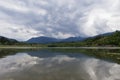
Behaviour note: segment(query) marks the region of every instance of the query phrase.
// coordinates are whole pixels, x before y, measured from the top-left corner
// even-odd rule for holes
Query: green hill
[[[44,47],[45,46],[46,48],[46,45],[38,44],[28,43],[24,42],[20,42],[14,39],[7,38],[7,37],[0,36],[0,47],[17,47],[15,46],[20,47]]]
[[[61,43],[49,44],[48,47],[76,47],[87,46],[85,47],[92,46],[96,46],[94,47],[99,46],[104,46],[109,47],[116,46],[120,46],[120,31],[115,31],[117,32],[114,32],[108,35],[103,35],[105,34],[101,35],[100,35],[93,37],[88,38],[81,42],[75,42],[65,43]]]
[[[0,36],[0,45],[12,45],[18,43],[18,41],[13,39],[5,38],[7,37]]]

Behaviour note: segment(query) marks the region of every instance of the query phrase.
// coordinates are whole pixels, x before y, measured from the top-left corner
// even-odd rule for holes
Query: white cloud
[[[19,0],[4,0],[6,1],[0,0],[0,7],[6,8],[12,10],[18,11],[21,12],[26,12],[30,10],[26,7],[25,6],[24,2],[23,2]]]
[[[53,34],[52,36],[59,39],[62,38],[74,37],[74,35],[69,33],[65,33],[59,32],[57,34]]]
[[[30,38],[34,36],[44,36],[37,31],[31,28],[20,25],[11,24],[6,22],[4,22],[0,20],[0,26],[4,26],[5,27],[0,27],[0,34],[1,34],[6,37],[11,38],[13,38],[14,36],[15,39],[22,40]]]
[[[55,37],[64,38],[72,36],[91,36],[107,32],[115,31],[116,30],[120,30],[120,24],[119,26],[120,20],[120,0],[35,0],[37,1],[31,0],[1,0],[0,3],[0,35],[1,35],[17,39],[22,40],[26,40],[30,38],[30,37],[41,36],[45,35],[43,36]],[[14,29],[15,27],[15,31]]]

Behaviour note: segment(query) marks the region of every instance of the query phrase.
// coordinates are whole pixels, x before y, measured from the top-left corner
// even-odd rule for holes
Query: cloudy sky
[[[88,36],[93,36],[99,34],[105,33],[107,32],[111,32],[116,30],[120,30],[120,0],[0,0],[0,35],[19,40],[26,40],[32,37],[43,36],[53,37],[58,38],[64,38],[78,36],[83,36],[81,37]]]

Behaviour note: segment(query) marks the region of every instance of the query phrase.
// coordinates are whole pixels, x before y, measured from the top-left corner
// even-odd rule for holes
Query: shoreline
[[[1,46],[0,49],[37,49],[46,48],[51,49],[49,48],[53,49],[51,48],[58,49],[120,49],[120,47],[28,47],[20,46],[22,47],[18,46],[10,46],[12,47],[8,46]]]

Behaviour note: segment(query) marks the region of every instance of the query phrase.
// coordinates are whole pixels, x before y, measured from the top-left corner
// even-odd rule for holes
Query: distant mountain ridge
[[[116,45],[120,44],[119,41],[120,43],[120,31],[114,31],[116,32],[111,32],[103,34],[98,35],[91,37],[86,37],[88,38],[82,37],[71,37],[64,39],[59,39],[48,37],[43,36],[39,37],[32,38],[27,41],[23,42],[20,42],[14,39],[7,38],[2,36],[0,36],[0,44],[3,45],[10,45],[18,43],[19,44],[27,44],[31,43],[32,45],[32,43],[43,44],[47,44],[51,43],[49,44],[56,43],[56,44],[59,43],[57,44],[62,43],[66,43],[64,44],[69,43],[73,43],[74,44],[75,42],[76,47],[78,45],[79,47],[79,44],[83,46],[88,45],[88,46],[93,45],[99,46],[103,45],[101,46],[106,45]]]
[[[30,43],[40,43],[44,44],[51,43],[64,42],[72,42],[81,41],[85,39],[86,38],[80,37],[71,37],[64,39],[58,39],[49,37],[43,37],[45,36],[40,37],[32,38],[25,42]]]
[[[91,37],[71,37],[64,39],[58,39],[50,37],[46,37],[44,36],[32,38],[25,42],[29,43],[33,43],[44,44],[52,43],[65,42],[78,42],[83,41],[88,38],[93,38],[97,36],[107,36],[113,34],[115,32],[108,32],[110,33],[106,33],[98,35]]]
[[[101,46],[106,47],[120,47],[120,31],[117,31],[113,32],[102,34],[92,37],[87,38],[84,40],[80,42],[73,42],[65,43],[61,43],[51,44],[47,46],[49,47],[99,47],[97,46],[103,47]]]
[[[64,39],[60,42],[76,42],[85,40],[87,38],[81,37],[70,37],[65,39]]]
[[[26,41],[28,43],[33,43],[44,44],[51,43],[64,42],[78,42],[83,41],[88,38],[93,38],[97,36],[107,36],[113,34],[115,32],[108,32],[110,33],[106,33],[98,35],[91,37],[71,37],[64,39],[58,39],[50,37],[46,37],[44,36],[32,38]]]
[[[58,39],[49,37],[45,37],[44,36],[40,37],[32,38],[25,42],[30,43],[39,43],[44,44],[57,42],[60,40]]]

